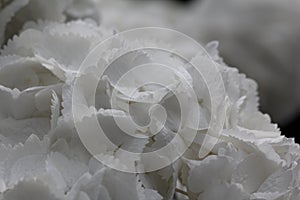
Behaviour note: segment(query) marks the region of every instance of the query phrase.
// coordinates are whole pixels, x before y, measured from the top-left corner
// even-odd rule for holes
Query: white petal
[[[51,126],[52,131],[57,125],[57,121],[60,114],[60,101],[56,93],[54,92],[56,91],[52,91],[52,95],[51,104],[52,102],[51,109],[51,122],[50,120]]]
[[[0,135],[4,137],[1,142],[2,143],[7,145],[8,144],[15,145],[19,143],[24,143],[30,135],[34,134],[40,138],[41,139],[46,135],[47,135],[50,128],[49,119],[47,118],[32,118],[21,120],[16,120],[12,118],[6,118],[8,119],[1,120],[0,123]]]
[[[257,190],[263,182],[269,175],[275,171],[277,166],[272,163],[271,161],[267,160],[260,156],[253,154],[251,155],[250,155],[243,161],[238,165],[232,176],[232,180],[234,184],[235,183],[241,184],[246,192],[251,193]]]
[[[192,192],[196,193],[200,193],[214,186],[215,183],[228,181],[229,182],[231,176],[234,169],[232,165],[230,164],[230,160],[224,157],[220,157],[210,156],[205,159],[204,160],[199,162],[198,165],[193,167],[190,172],[188,180],[188,189]]]
[[[57,198],[54,194],[55,191],[50,191],[48,187],[44,185],[42,181],[37,181],[31,180],[29,181],[24,181],[20,182],[15,186],[11,189],[3,193],[3,196],[5,200],[14,200],[21,199],[40,200],[40,199],[47,200],[62,200],[62,198]]]

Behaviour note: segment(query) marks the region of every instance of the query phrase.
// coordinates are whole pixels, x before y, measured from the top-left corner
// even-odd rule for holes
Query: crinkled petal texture
[[[125,197],[129,199],[146,199],[157,200],[162,199],[161,195],[152,188],[150,183],[145,186],[140,177],[134,174],[127,174],[111,170],[98,163],[88,154],[78,138],[74,125],[70,120],[71,95],[68,82],[72,80],[84,58],[94,45],[113,34],[113,31],[100,28],[93,22],[76,21],[65,24],[50,22],[40,21],[36,23],[32,22],[26,24],[26,30],[11,40],[7,44],[1,51],[1,64],[0,68],[1,80],[1,126],[0,130],[1,142],[0,156],[1,182],[1,198],[8,199],[68,199],[72,200],[79,199],[87,199],[91,200],[102,199],[121,199]],[[115,188],[123,189],[116,193]]]
[[[113,35],[115,31],[106,29],[89,20],[82,20],[65,23],[52,22],[40,20],[26,23],[22,32],[14,37],[1,49],[0,66],[0,198],[10,200],[28,199],[83,200],[115,200],[119,199],[138,200],[149,200],[172,199],[180,193],[190,199],[261,199],[270,200],[281,199],[296,200],[299,196],[299,170],[300,150],[297,144],[281,135],[276,125],[271,123],[269,116],[258,111],[257,85],[234,68],[227,67],[219,56],[216,42],[209,43],[206,48],[221,74],[225,88],[225,96],[218,97],[224,101],[226,119],[217,143],[207,157],[200,159],[198,154],[203,142],[211,118],[217,118],[220,114],[219,109],[212,110],[209,92],[204,80],[195,71],[191,65],[169,53],[161,51],[141,50],[130,51],[147,44],[157,44],[157,40],[145,41],[133,41],[117,38],[109,45],[110,49],[102,53],[96,66],[90,66],[87,74],[79,71],[81,64],[90,51],[100,42]],[[118,163],[125,155],[123,150],[139,153],[152,152],[170,143],[180,129],[186,133],[197,132],[196,137],[181,159],[159,170],[141,174],[120,172],[103,165],[92,157],[79,138],[73,120],[72,103],[83,112],[78,121],[79,126],[86,124],[94,117],[98,119],[108,138],[115,144],[116,148],[112,148],[100,140],[98,145],[104,150],[102,158],[108,163]],[[79,12],[77,8],[86,6],[77,3],[67,11],[70,16],[92,14],[89,9]],[[174,70],[163,69],[153,65],[132,70],[135,66],[147,66],[148,63],[159,63],[173,67]],[[81,82],[76,98],[72,99],[74,79],[79,77]],[[109,66],[102,77],[97,77],[97,67]],[[188,98],[193,91],[198,99],[195,104]],[[183,146],[188,142],[188,138],[180,137],[178,144]],[[169,162],[169,155],[161,156],[161,162]],[[199,124],[193,123],[193,116],[201,119]],[[196,55],[192,61],[196,62],[201,59],[201,55]],[[99,78],[99,82],[94,89],[90,87]],[[161,111],[158,105],[165,107],[165,113]],[[200,116],[196,116],[195,108],[200,111]],[[124,73],[131,77],[122,79]],[[155,82],[161,85],[145,84]],[[121,124],[122,130],[117,126]],[[142,161],[139,156],[137,161]]]
[[[230,199],[263,199],[267,200],[280,199],[295,199],[295,195],[299,195],[299,154],[296,155],[292,163],[287,162],[287,160],[283,160],[279,164],[276,159],[268,157],[267,152],[263,152],[256,146],[248,144],[244,144],[244,146],[249,145],[250,152],[245,150],[234,148],[236,147],[224,143],[219,145],[218,154],[209,156],[201,161],[186,161],[189,169],[189,174],[186,180],[190,198],[193,199],[208,199],[210,200],[223,198]],[[286,147],[286,151],[293,146],[299,150],[299,146],[289,141],[290,147]],[[275,149],[275,144],[274,147],[269,147],[270,152]],[[285,144],[281,143],[277,144],[283,148]],[[277,152],[273,152],[276,156],[280,157]],[[291,152],[286,154],[292,154]]]
[[[36,23],[32,22],[27,24],[26,29],[18,36],[14,36],[1,51],[0,62],[0,90],[1,104],[0,109],[1,126],[0,131],[2,139],[11,144],[15,144],[19,142],[24,142],[29,135],[34,134],[38,135],[40,139],[49,132],[51,127],[56,128],[50,121],[56,121],[60,113],[60,99],[62,96],[62,89],[68,77],[71,78],[77,71],[80,64],[89,51],[96,43],[101,41],[108,36],[112,34],[112,31],[100,29],[96,26],[94,22],[74,21],[67,24],[62,24],[54,22],[48,22],[40,21]],[[51,109],[51,105],[55,103],[56,115]],[[57,97],[53,102],[53,93]]]
[[[82,162],[75,157],[65,153],[57,152],[55,147],[51,145],[49,138],[45,137],[42,141],[33,135],[26,140],[24,144],[20,144],[14,147],[2,145],[0,150],[1,184],[1,192],[4,199],[19,199],[23,198],[36,199],[76,199],[85,197],[87,199],[119,199],[123,197],[130,199],[151,199],[155,200],[162,199],[160,195],[154,190],[143,186],[139,177],[134,174],[128,174],[114,171],[103,166],[92,158],[88,163]],[[120,188],[117,192],[114,188]]]
[[[82,2],[77,0],[54,0],[50,1],[46,0],[19,0],[17,1],[8,1],[7,5],[4,5],[3,9],[0,13],[0,45],[5,44],[7,40],[20,31],[27,22],[40,20],[51,21],[63,22],[67,20],[82,18],[92,18],[99,23],[99,15],[97,11],[95,6],[95,2],[90,0]]]

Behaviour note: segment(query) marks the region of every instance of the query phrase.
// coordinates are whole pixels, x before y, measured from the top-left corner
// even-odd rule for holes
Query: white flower
[[[276,158],[269,157],[270,152],[262,152],[263,145],[270,145],[266,143],[259,146],[248,143],[240,143],[243,148],[236,148],[231,145],[221,144],[218,150],[218,154],[209,156],[201,161],[187,161],[190,168],[189,175],[187,179],[187,188],[191,199],[204,199],[211,200],[223,198],[228,199],[262,199],[267,200],[280,199],[289,199],[293,200],[298,199],[300,195],[299,184],[299,146],[290,141],[286,141],[286,143],[279,143],[269,147],[269,151],[274,151],[274,156],[280,156],[282,150],[286,156],[281,162],[277,162]],[[290,150],[294,145],[298,152],[295,154]],[[293,160],[290,160],[290,155]]]
[[[31,135],[24,144],[20,144],[14,147],[10,146],[1,145],[0,151],[1,187],[0,186],[2,198],[7,200],[26,199],[36,200],[42,198],[46,200],[54,199],[58,200],[62,200],[66,199],[71,200],[80,199],[84,198],[90,200],[103,199],[107,200],[114,199],[119,199],[125,196],[129,199],[147,199],[156,200],[161,199],[160,195],[151,189],[144,188],[138,176],[114,171],[104,167],[95,161],[91,160],[88,165],[77,159],[56,151],[55,145],[51,146],[49,138],[45,137],[41,142],[36,136]],[[121,189],[115,192],[115,188]]]
[[[217,46],[212,43],[208,47],[209,51],[219,64],[229,98],[227,105],[227,118],[222,135],[219,142],[209,156],[203,160],[197,159],[191,151],[187,152],[184,162],[187,164],[182,168],[181,177],[181,181],[186,188],[190,199],[204,199],[211,200],[223,198],[228,199],[262,199],[266,200],[281,199],[298,199],[300,194],[299,175],[299,166],[300,150],[299,145],[292,140],[280,135],[280,132],[276,125],[272,124],[268,115],[264,115],[258,111],[256,92],[256,85],[252,80],[246,79],[245,76],[238,74],[237,70],[226,67],[218,56],[218,51],[214,48]],[[193,143],[192,150],[196,151],[199,147]],[[202,140],[200,135],[199,141],[196,140],[196,144],[201,144]]]
[[[25,141],[26,137],[33,133],[40,136],[40,138],[48,132],[50,128],[50,108],[52,95],[54,91],[58,97],[61,97],[62,87],[68,76],[75,72],[86,55],[95,43],[101,40],[111,33],[107,32],[103,32],[90,22],[77,21],[66,24],[50,23],[40,22],[38,24],[32,23],[27,25],[27,29],[18,36],[16,36],[1,50],[0,63],[0,94],[2,101],[0,106],[2,123],[0,130],[2,137],[7,138],[7,142],[12,144]],[[56,97],[56,103],[58,107],[60,103]],[[63,43],[65,45],[59,46]]]
[[[16,0],[10,1],[2,1],[7,3],[3,9],[0,14],[0,43],[1,45],[21,30],[26,22],[33,21],[41,20],[63,22],[69,19],[88,18],[92,18],[97,21],[99,21],[99,17],[95,9],[93,1],[86,1],[82,2],[75,0],[50,0],[52,1],[44,0]]]
[[[12,40],[1,50],[1,92],[2,101],[1,108],[1,159],[1,184],[1,191],[4,199],[16,199],[23,198],[34,199],[38,198],[51,199],[119,199],[127,195],[129,199],[151,199],[156,200],[161,199],[160,195],[152,189],[147,189],[144,184],[150,185],[146,180],[142,182],[135,174],[129,175],[111,170],[104,167],[98,167],[91,172],[88,162],[91,157],[80,142],[73,124],[68,117],[70,104],[69,87],[67,83],[75,75],[82,60],[95,44],[113,33],[108,30],[101,29],[90,22],[77,21],[67,24],[49,23],[40,21],[36,23],[30,23],[26,25],[26,30]],[[23,75],[18,79],[7,78],[18,74]],[[57,52],[62,47],[74,50]],[[115,192],[114,187],[123,188],[121,192]],[[65,54],[69,52],[69,57]]]
[[[213,59],[224,81],[225,94],[217,94],[226,112],[226,119],[217,144],[207,157],[201,160],[198,154],[203,142],[211,117],[218,119],[223,108],[211,109],[209,92],[204,81],[189,63],[166,52],[135,48],[162,43],[156,40],[145,41],[116,38],[108,45],[109,49],[100,54],[96,66],[90,65],[87,72],[78,71],[82,62],[93,48],[108,37],[114,35],[114,31],[105,29],[90,20],[69,22],[65,24],[44,21],[28,22],[19,36],[14,36],[1,51],[0,62],[0,186],[1,198],[7,200],[25,199],[92,200],[100,199],[111,200],[117,199],[144,200],[172,199],[180,186],[191,199],[219,199],[225,197],[229,199],[264,199],[269,200],[278,198],[295,199],[299,196],[299,169],[300,149],[293,141],[281,136],[277,126],[271,123],[269,117],[258,110],[256,83],[239,73],[236,69],[227,67],[218,55],[217,42],[209,43],[206,48]],[[82,111],[76,125],[86,125],[96,115],[108,138],[115,143],[115,149],[99,140],[98,147],[104,150],[100,156],[106,163],[119,164],[122,158],[129,159],[122,149],[139,153],[151,152],[168,144],[175,136],[178,129],[182,128],[188,133],[196,130],[197,136],[182,158],[170,164],[170,156],[166,155],[160,157],[162,163],[169,163],[162,169],[143,174],[118,172],[99,163],[89,153],[78,136],[73,119],[73,109],[72,104]],[[91,86],[98,77],[98,67],[111,63],[95,90]],[[132,67],[143,66],[148,63],[159,63],[172,67],[176,70],[163,69],[153,65],[131,71]],[[201,113],[199,124],[194,124],[191,116],[196,118],[194,109],[199,109]],[[72,96],[75,82],[79,77],[80,83],[77,96]],[[184,146],[188,139],[182,136],[177,142],[177,147]],[[191,101],[191,89],[197,94],[197,104]],[[163,104],[166,113],[160,113],[160,107],[153,107],[158,103]],[[92,126],[86,126],[85,136],[93,132]],[[192,58],[192,62],[201,61],[201,53]],[[139,85],[153,81],[162,85]],[[168,114],[163,128],[159,129],[164,122],[160,117]],[[207,74],[208,78],[214,79],[214,74]],[[130,76],[126,79],[120,79],[125,74]],[[180,106],[176,98],[182,100]],[[132,139],[132,135],[140,137]],[[181,113],[180,107],[186,112]],[[117,126],[121,124],[123,129]],[[166,46],[173,44],[162,44]],[[202,65],[207,68],[211,66]]]

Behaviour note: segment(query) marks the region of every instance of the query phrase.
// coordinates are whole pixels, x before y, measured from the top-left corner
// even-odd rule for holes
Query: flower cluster
[[[95,102],[89,109],[94,110],[98,118],[105,125],[107,134],[119,147],[137,152],[149,152],[168,144],[175,134],[183,114],[179,113],[175,97],[170,91],[151,86],[142,88],[132,99],[128,100],[129,95],[139,82],[150,77],[180,91],[185,95],[186,88],[194,88],[199,100],[197,106],[201,112],[199,127],[186,126],[186,131],[193,129],[198,133],[191,145],[181,158],[161,169],[145,173],[129,173],[121,172],[103,165],[88,152],[77,133],[73,119],[72,98],[74,82],[77,77],[90,75],[79,73],[79,68],[86,57],[95,46],[109,37],[116,34],[116,30],[106,28],[90,18],[98,16],[91,2],[84,4],[80,1],[66,1],[26,0],[14,1],[5,7],[0,14],[4,33],[0,37],[5,44],[0,53],[0,199],[9,200],[29,199],[60,200],[115,200],[119,199],[138,200],[181,199],[203,199],[208,200],[227,199],[296,200],[300,199],[300,147],[293,140],[282,136],[277,126],[271,123],[269,116],[261,113],[258,108],[257,86],[255,82],[224,63],[219,56],[217,41],[206,44],[206,49],[220,73],[223,80],[225,91],[223,106],[226,117],[216,144],[205,158],[199,158],[199,150],[207,133],[207,126],[211,118],[219,118],[218,110],[211,111],[209,93],[203,80],[194,73],[190,65],[182,60],[159,51],[136,50],[112,65],[96,89]],[[128,121],[129,116],[136,115],[139,123],[146,124],[148,118],[143,115],[152,102],[161,102],[167,109],[168,119],[160,133],[149,137],[141,137],[156,131],[159,120],[143,129],[136,130]],[[119,75],[135,65],[154,62],[156,61],[184,69],[180,75],[148,68],[148,71],[134,72],[125,85],[118,85]],[[98,65],[109,63],[112,55],[121,55],[125,50],[134,49],[147,43],[161,43],[157,40],[147,41],[130,41],[123,38],[116,38],[110,47],[110,51],[106,51]],[[126,130],[143,138],[131,140],[122,136],[113,122],[115,115],[126,123]],[[82,83],[81,93],[90,94],[90,78],[85,78]],[[118,162],[119,149],[114,149],[107,159],[112,162]],[[117,90],[118,106],[111,107],[113,89]],[[188,86],[177,83],[182,75],[188,81]],[[202,55],[196,55],[191,60],[196,63]],[[31,9],[40,11],[33,16]],[[192,106],[188,100],[183,106]],[[129,104],[133,107],[130,111],[126,109]],[[90,19],[72,20],[86,17]],[[78,99],[87,102],[91,99]],[[22,28],[16,28],[17,23]],[[11,34],[16,34],[8,40]],[[91,74],[95,69],[91,67]],[[71,21],[62,22],[67,19]]]

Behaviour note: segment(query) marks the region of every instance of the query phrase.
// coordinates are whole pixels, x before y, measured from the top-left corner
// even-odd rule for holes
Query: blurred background
[[[261,111],[270,115],[274,123],[278,123],[280,128],[285,135],[289,137],[295,137],[297,142],[300,142],[300,102],[300,22],[300,0],[294,0],[177,0],[101,0],[99,6],[101,23],[107,25],[115,25],[121,30],[138,27],[147,26],[158,26],[171,28],[182,32],[190,36],[203,44],[213,40],[219,41],[220,54],[228,65],[234,67],[238,68],[240,72],[255,80],[258,84],[259,97],[260,107]]]

